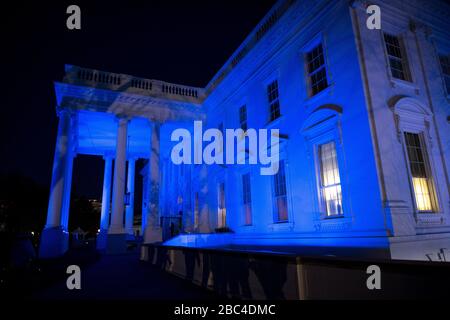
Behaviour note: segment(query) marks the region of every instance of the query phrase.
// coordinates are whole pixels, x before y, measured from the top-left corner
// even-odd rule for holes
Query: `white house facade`
[[[73,159],[78,153],[105,157],[105,164],[100,231],[97,246],[109,252],[124,252],[127,234],[132,233],[134,208],[134,175],[140,174],[144,182],[142,205],[142,231],[144,243],[164,242],[171,245],[256,249],[314,254],[365,256],[399,259],[441,260],[450,246],[450,201],[449,194],[450,150],[450,6],[443,1],[409,1],[285,0],[277,3],[235,52],[204,89],[67,65],[64,81],[55,83],[59,124],[47,221],[41,240],[40,255],[46,257],[60,255],[67,250],[68,223]],[[195,136],[195,121],[201,121],[203,129],[279,129],[278,172],[274,175],[261,175],[260,164],[250,164],[247,155],[245,164],[175,164],[170,157],[175,142],[170,139],[175,129],[185,128]],[[381,29],[370,29],[366,26],[368,5],[378,5],[381,10]],[[136,159],[147,159],[147,165],[138,173],[134,170]],[[173,238],[175,227],[180,234]]]

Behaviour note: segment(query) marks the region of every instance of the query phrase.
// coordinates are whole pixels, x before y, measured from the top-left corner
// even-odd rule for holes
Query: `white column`
[[[63,199],[62,214],[62,224],[63,230],[68,231],[69,216],[70,212],[71,192],[72,183],[73,163],[74,159],[73,150],[68,157],[66,172],[66,177],[65,182]]]
[[[59,118],[58,131],[55,150],[52,173],[52,178],[46,224],[41,236],[39,251],[39,257],[46,258],[57,257],[62,255],[68,250],[68,235],[67,231],[68,211],[70,200],[70,192],[72,169],[72,157],[73,153],[72,148],[72,120],[71,111],[66,109],[59,109],[58,114]]]
[[[120,118],[118,121],[118,125],[116,147],[116,151],[114,173],[113,193],[112,204],[111,223],[108,234],[124,234],[124,228],[123,222],[124,214],[124,203],[126,164],[127,135],[128,119],[124,118]]]
[[[56,227],[61,227],[62,223],[62,211],[64,191],[66,182],[65,181],[67,174],[67,168],[69,161],[70,151],[70,147],[71,118],[70,111],[65,109],[59,110],[59,120],[57,140],[56,142],[54,159],[53,163],[52,178],[46,224],[45,229],[48,229]]]
[[[128,172],[127,187],[127,191],[129,194],[129,203],[126,207],[126,211],[125,224],[126,233],[129,234],[133,235],[134,233],[133,228],[134,220],[134,197],[135,175],[135,162],[136,160],[132,158],[131,157],[128,161]]]
[[[110,210],[111,200],[111,189],[112,167],[112,162],[113,160],[111,156],[105,156],[104,178],[103,183],[102,202],[101,213],[100,228],[100,232],[106,232],[109,227]]]
[[[144,233],[144,243],[149,243],[162,241],[162,232],[159,223],[159,201],[160,179],[160,123],[151,123],[151,146],[148,169],[148,174],[149,178],[148,180],[147,191],[149,195],[149,203],[147,207],[146,220],[146,227]]]

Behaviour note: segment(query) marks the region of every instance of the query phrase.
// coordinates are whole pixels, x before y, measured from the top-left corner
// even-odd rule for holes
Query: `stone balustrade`
[[[102,89],[106,89],[116,91],[133,93],[165,99],[183,101],[201,104],[205,97],[205,90],[201,88],[175,84],[157,80],[141,78],[128,75],[102,71],[70,65],[66,64],[64,82],[67,83]]]

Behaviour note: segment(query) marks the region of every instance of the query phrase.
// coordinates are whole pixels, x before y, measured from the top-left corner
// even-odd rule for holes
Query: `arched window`
[[[347,202],[343,195],[345,195],[345,188],[343,176],[345,174],[343,156],[343,149],[340,131],[340,117],[343,109],[335,105],[325,105],[314,110],[305,121],[302,128],[302,133],[307,143],[308,153],[311,159],[315,174],[315,183],[317,187],[317,196],[318,218],[323,219],[343,217],[349,215]]]
[[[434,213],[439,211],[437,196],[432,165],[428,152],[431,140],[429,133],[430,120],[432,115],[430,111],[418,101],[411,98],[405,97],[398,100],[393,107],[393,111],[395,116],[398,139],[402,143],[404,150],[413,198],[413,202],[417,213]]]

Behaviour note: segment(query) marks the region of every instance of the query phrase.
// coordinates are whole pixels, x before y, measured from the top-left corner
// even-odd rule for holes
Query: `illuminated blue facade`
[[[130,227],[119,223],[125,214],[132,215],[118,195],[126,192],[125,166],[137,159],[149,159],[148,164],[140,173],[144,180],[142,232],[146,243],[165,240],[177,233],[182,234],[166,242],[175,245],[247,247],[262,246],[266,249],[312,252],[339,255],[339,248],[353,248],[360,254],[406,259],[436,259],[441,248],[450,248],[449,171],[450,167],[449,82],[445,62],[450,52],[449,21],[444,17],[449,6],[439,2],[425,5],[421,2],[372,1],[380,6],[382,14],[382,30],[371,30],[366,27],[366,5],[364,1],[288,1],[278,2],[205,88],[197,88],[68,66],[64,82],[55,84],[60,115],[60,136],[73,137],[60,144],[62,149],[69,147],[62,156],[57,148],[47,226],[42,240],[41,253],[48,256],[65,251],[45,240],[67,229],[67,192],[70,188],[70,164],[74,154],[92,154],[116,159],[114,173],[105,165],[105,175],[113,175],[111,222],[108,226],[109,210],[104,210],[100,247],[114,252],[123,250],[123,236]],[[176,165],[171,162],[171,131],[184,127],[193,133],[194,120],[202,120],[205,128],[229,128],[280,129],[279,155],[282,172],[274,176],[261,176],[259,165]],[[109,207],[108,197],[103,196],[103,207]],[[104,195],[111,192],[105,181]]]

